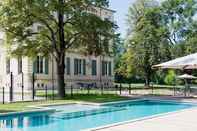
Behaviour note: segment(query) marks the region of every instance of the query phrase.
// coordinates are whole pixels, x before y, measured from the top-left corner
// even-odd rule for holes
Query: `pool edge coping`
[[[31,105],[26,107],[31,108],[32,108],[31,110],[21,111],[10,112],[4,113],[0,113],[0,117],[10,116],[13,115],[17,115],[30,113],[43,112],[51,112],[56,110],[51,108],[45,107],[48,106],[63,105],[78,104],[91,105],[95,105],[100,106],[100,103],[90,103],[86,102],[88,103],[84,102],[71,102],[69,103],[57,103],[49,104],[45,104]]]
[[[114,123],[115,124],[110,124],[103,126],[99,126],[99,127],[84,129],[80,131],[98,131],[103,129],[107,129],[108,128],[117,126],[122,125],[128,124],[130,123],[134,123],[136,122],[148,120],[161,117],[168,115],[170,115],[183,112],[185,111],[194,110],[192,109],[197,109],[197,108],[195,105],[194,107],[183,109],[175,111],[168,112],[166,113],[162,113],[154,115],[149,116],[136,119],[120,122]],[[197,102],[185,102],[174,100],[170,100],[155,98],[141,98],[133,101],[145,100],[149,100],[167,102],[177,103],[188,104],[197,104]],[[118,104],[120,102],[114,102],[114,104]],[[133,100],[128,100],[128,102],[131,101]]]
[[[193,103],[195,102],[183,102],[175,100],[170,100],[155,98],[138,98],[134,99],[128,100],[123,100],[111,102],[98,103],[88,102],[78,101],[80,102],[75,101],[77,102],[63,103],[59,103],[45,104],[41,104],[28,106],[26,107],[33,108],[32,110],[22,111],[16,112],[0,113],[0,117],[3,117],[7,115],[8,116],[13,115],[17,115],[30,113],[43,112],[47,112],[54,111],[56,110],[48,107],[47,106],[63,105],[80,104],[87,105],[102,106],[106,106],[108,105],[121,103],[126,102],[132,102],[146,100],[153,100],[167,102],[171,102],[190,104],[197,104],[197,102]]]
[[[47,112],[45,113],[50,112],[55,112],[55,110],[53,109],[38,109],[36,110],[37,109],[33,110],[23,111],[18,112],[14,112],[4,113],[0,113],[0,117],[7,117],[15,115],[27,114],[32,113],[38,113]]]
[[[188,104],[197,104],[197,102],[188,102],[175,100],[171,100],[155,98],[135,98],[137,99],[125,100],[118,101],[112,102],[97,103],[85,102],[77,102],[63,103],[45,104],[41,104],[34,106],[29,106],[27,107],[35,108],[35,110],[22,111],[18,112],[0,113],[0,117],[10,116],[15,115],[25,114],[32,113],[51,112],[55,112],[57,110],[46,107],[45,106],[63,105],[77,104],[92,105],[99,106],[103,106],[112,104],[116,104],[126,102],[133,102],[138,101],[149,100],[167,102],[177,103]],[[137,119],[130,120],[121,122],[113,123],[115,124],[110,124],[103,126],[101,126],[93,128],[84,129],[81,131],[95,131],[112,127],[126,124],[130,123],[139,122],[137,121],[142,121],[155,118],[160,117],[167,115],[173,114],[189,110],[195,109],[195,108],[197,109],[196,105],[195,107],[188,108],[186,109],[182,109],[177,111],[173,111],[165,113],[163,113],[155,115],[144,117]]]

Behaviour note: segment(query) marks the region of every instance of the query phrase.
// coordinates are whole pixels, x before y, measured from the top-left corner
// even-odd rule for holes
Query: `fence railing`
[[[65,91],[67,96],[72,97],[79,94],[89,95],[90,94],[100,94],[98,95],[107,94],[122,95],[126,96],[133,95],[181,95],[185,96],[185,90],[184,86],[168,86],[154,85],[152,84],[149,88],[145,87],[141,84],[124,84],[118,83],[120,84],[116,84],[112,87],[93,87],[89,86],[85,87],[76,87],[72,85],[69,87],[65,87],[66,91]],[[10,88],[0,87],[0,103],[4,104],[9,102],[24,101],[46,100],[55,100],[57,95],[57,90],[53,89],[55,88],[49,89],[46,84],[42,89],[33,88],[27,91],[25,90],[23,84],[22,85],[19,89],[17,86],[18,89],[16,93],[14,90],[15,89],[11,84]],[[191,95],[197,95],[197,89],[192,87],[189,91],[190,96]]]

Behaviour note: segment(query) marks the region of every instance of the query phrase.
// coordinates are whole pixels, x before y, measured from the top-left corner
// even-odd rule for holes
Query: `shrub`
[[[170,85],[171,85],[175,84],[176,78],[176,74],[174,70],[169,70],[166,76],[164,82],[165,80],[165,84]]]

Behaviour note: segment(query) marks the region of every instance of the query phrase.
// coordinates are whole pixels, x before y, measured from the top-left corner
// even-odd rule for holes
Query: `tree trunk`
[[[56,54],[58,54],[57,67],[57,79],[58,93],[58,97],[62,99],[66,98],[65,97],[65,85],[64,81],[65,67],[65,46],[66,42],[65,44],[64,28],[64,12],[63,8],[64,4],[64,0],[58,0],[60,6],[58,10],[58,27],[59,41],[60,43],[59,48],[59,52]]]
[[[65,87],[64,76],[65,72],[64,68],[65,68],[64,62],[64,58],[61,63],[61,61],[57,62],[57,82],[58,96],[60,99],[64,99],[65,97]]]
[[[145,78],[145,86],[148,87],[150,86],[150,77],[147,75]]]
[[[146,87],[150,87],[151,75],[151,70],[147,69],[145,73],[145,85]]]

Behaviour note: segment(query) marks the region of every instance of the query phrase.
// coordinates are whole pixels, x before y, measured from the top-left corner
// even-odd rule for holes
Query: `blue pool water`
[[[34,113],[30,114],[6,117],[0,117],[0,131],[76,131],[103,126],[120,122],[141,118],[158,114],[170,112],[179,110],[193,107],[195,105],[179,103],[165,102],[146,100],[140,100],[142,101],[128,102],[123,102],[121,103],[108,105],[100,107],[96,106],[78,105],[69,105],[53,106],[52,108],[57,109],[57,112],[51,113],[41,113],[37,114]],[[72,107],[77,107],[77,111],[75,108]],[[81,106],[81,111],[80,109]]]

